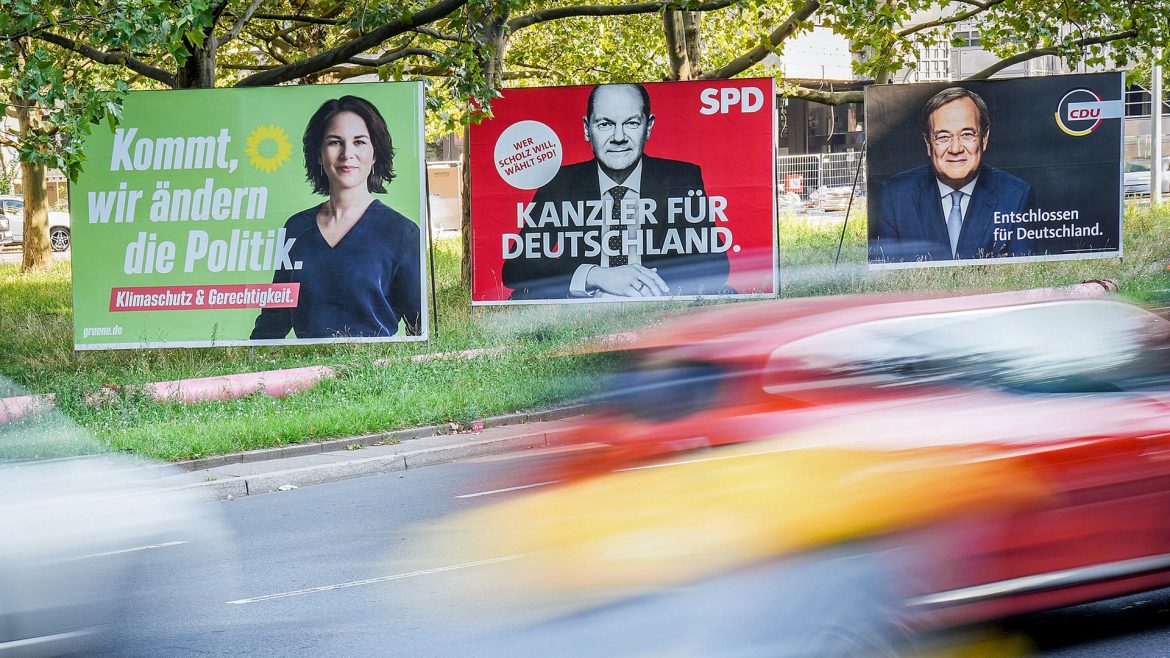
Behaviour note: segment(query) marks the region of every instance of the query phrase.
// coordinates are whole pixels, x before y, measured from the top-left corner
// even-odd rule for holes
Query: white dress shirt
[[[598,166],[597,171],[601,199],[607,209],[612,205],[613,200],[609,193],[611,189],[619,185],[628,188],[621,201],[621,210],[624,218],[635,220],[630,223],[615,227],[606,226],[600,237],[603,249],[601,254],[600,267],[609,267],[609,258],[604,249],[611,228],[615,228],[622,231],[623,243],[628,239],[632,241],[636,238],[641,227],[641,214],[639,210],[640,186],[642,164],[641,159],[624,182],[618,183],[614,181]],[[592,296],[595,291],[587,291],[585,283],[588,272],[599,265],[580,265],[574,273],[570,283],[570,296],[577,297]],[[641,265],[641,253],[633,249],[627,255],[629,264]]]
[[[957,190],[944,183],[936,178],[942,205],[944,222],[950,211],[950,206],[952,202],[950,196],[953,192],[958,191],[963,192],[960,208],[964,222],[974,188],[978,179],[978,175],[976,178]]]

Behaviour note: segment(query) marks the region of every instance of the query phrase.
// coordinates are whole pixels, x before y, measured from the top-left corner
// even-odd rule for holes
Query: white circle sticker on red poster
[[[524,119],[506,128],[496,142],[494,153],[495,166],[501,177],[510,185],[519,189],[536,189],[547,183],[555,176],[561,165],[563,153],[562,145],[556,133],[544,123]]]

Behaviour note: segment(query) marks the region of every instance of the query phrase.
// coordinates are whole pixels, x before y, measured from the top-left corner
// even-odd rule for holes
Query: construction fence
[[[866,195],[865,159],[862,151],[835,153],[782,156],[777,157],[777,186],[781,211],[798,212],[836,212],[846,210],[852,193],[856,203]]]

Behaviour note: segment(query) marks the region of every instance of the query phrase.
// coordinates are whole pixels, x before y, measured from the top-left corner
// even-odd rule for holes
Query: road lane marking
[[[538,448],[533,448],[497,455],[489,455],[470,458],[464,461],[472,463],[487,463],[544,458],[563,454],[610,448],[610,444],[591,442],[586,443]]]
[[[241,605],[335,590],[375,584],[419,576],[434,574],[487,565],[518,559],[531,555],[531,553],[524,553],[458,564],[402,573],[386,576],[285,592],[225,602],[230,605]]]
[[[473,493],[454,496],[457,499],[464,499],[485,496],[540,487],[556,484],[563,482],[562,480],[555,480],[551,481],[546,481],[524,485]]]
[[[670,467],[732,459],[736,459],[747,456],[755,456],[768,453],[749,453],[751,454],[701,458],[649,464],[622,468],[611,471],[616,473],[636,471]]]
[[[173,541],[162,543],[142,546],[131,548],[98,553],[81,556],[73,559],[77,560],[111,556],[116,555],[175,546],[187,544],[189,542],[183,541]]]
[[[52,648],[55,643],[68,642],[72,642],[76,640],[80,640],[92,634],[92,631],[86,630],[82,631],[73,631],[16,640],[6,641],[0,641],[0,651],[6,652],[11,649],[15,655],[20,655],[22,649],[26,649],[30,647],[35,648],[39,645],[47,645]]]
[[[730,455],[721,455],[668,462],[663,462],[621,468],[611,471],[617,473],[662,468],[709,462],[739,459],[792,451],[797,451],[801,446],[784,445],[779,447],[734,454]]]
[[[642,465],[615,469],[610,472],[617,473],[653,469],[716,461],[720,461],[761,455],[788,450],[784,449],[772,449],[742,454],[730,455],[723,455],[692,459]],[[565,480],[552,480],[505,488],[454,496],[457,499],[465,499],[529,489],[563,483]]]

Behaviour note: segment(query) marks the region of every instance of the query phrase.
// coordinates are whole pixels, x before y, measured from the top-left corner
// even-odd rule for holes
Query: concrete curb
[[[212,400],[230,400],[260,392],[273,397],[283,397],[313,387],[323,380],[336,377],[336,370],[328,366],[308,366],[281,370],[160,382],[146,385],[144,389],[158,402],[175,401],[190,403]]]
[[[472,457],[500,454],[519,450],[547,447],[550,432],[542,429],[538,431],[494,438],[454,441],[445,445],[430,446],[414,450],[402,450],[382,455],[341,460],[324,464],[268,470],[242,475],[219,475],[210,470],[205,471],[207,479],[201,482],[189,483],[167,488],[173,491],[189,493],[203,499],[225,500],[340,480],[420,468]],[[187,480],[198,473],[186,473]]]
[[[176,380],[144,384],[139,387],[157,402],[177,401],[186,404],[208,401],[224,401],[261,393],[274,397],[284,397],[314,387],[323,380],[335,378],[344,367],[320,365]],[[454,359],[471,359],[504,353],[505,348],[497,347],[448,352],[421,354],[411,357],[412,362]],[[100,404],[113,398],[121,385],[108,385],[85,397],[88,404]],[[378,359],[373,362],[374,366],[382,367],[396,363],[395,359]]]
[[[143,385],[142,389],[158,402],[176,401],[188,404],[206,401],[219,401],[235,399],[259,393],[263,393],[272,397],[284,397],[313,387],[322,381],[336,377],[343,367],[323,366],[305,366],[293,368],[167,381]],[[411,357],[412,362],[453,359],[471,359],[503,353],[505,348],[497,347],[438,353],[421,354]],[[115,394],[116,387],[107,386],[102,388],[93,399],[98,402]],[[394,359],[374,360],[373,365],[381,367],[396,363]]]
[[[1076,284],[1056,287],[1028,289],[977,294],[972,296],[989,299],[1000,299],[1023,302],[1036,302],[1100,297],[1114,293],[1118,290],[1118,283],[1111,279],[1095,279]]]
[[[465,427],[448,424],[425,426],[311,443],[297,444],[282,447],[240,452],[174,463],[183,470],[194,471],[239,464],[247,464],[351,449],[356,446],[364,447],[391,444],[400,444],[405,441],[431,437],[457,435],[461,432],[474,431],[537,422],[556,420],[583,414],[588,410],[587,404],[567,406],[529,412],[520,412],[484,418]]]
[[[53,406],[55,402],[55,394],[48,394],[44,395],[29,395],[0,398],[0,425],[17,420],[27,415],[39,413],[44,408]]]

